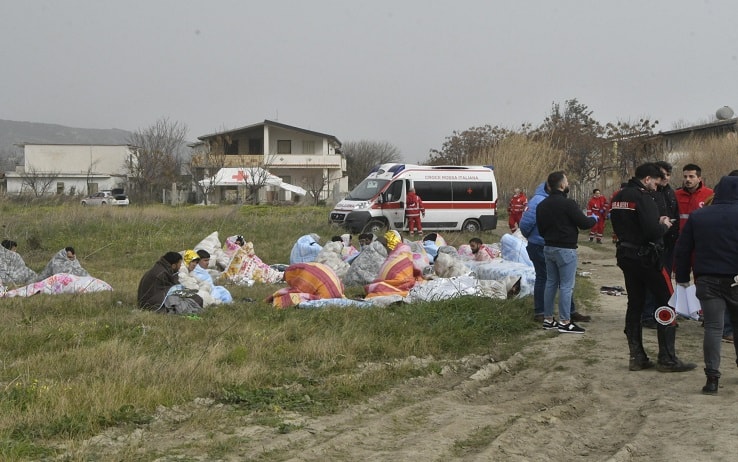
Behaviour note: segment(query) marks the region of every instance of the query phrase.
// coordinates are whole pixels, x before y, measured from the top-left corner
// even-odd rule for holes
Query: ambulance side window
[[[394,181],[388,188],[385,193],[386,201],[389,202],[396,202],[400,200],[402,196],[402,191],[403,181]]]

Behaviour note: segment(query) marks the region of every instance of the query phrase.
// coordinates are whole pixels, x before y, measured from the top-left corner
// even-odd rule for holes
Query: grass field
[[[286,410],[309,414],[330,413],[347,404],[362,400],[413,376],[437,373],[442,361],[474,354],[490,354],[499,361],[506,358],[530,341],[532,303],[530,299],[500,301],[470,298],[376,309],[277,310],[261,301],[283,285],[228,286],[236,299],[253,298],[258,302],[240,302],[210,309],[199,319],[155,314],[135,308],[136,290],[140,277],[165,251],[189,249],[213,231],[218,231],[222,243],[230,235],[241,234],[254,243],[256,254],[266,263],[288,263],[292,244],[303,234],[318,233],[324,242],[342,231],[327,224],[327,208],[258,206],[82,208],[77,204],[27,206],[0,201],[2,234],[19,243],[18,251],[33,270],[40,271],[56,251],[74,245],[83,268],[114,286],[114,292],[70,296],[66,295],[0,299],[3,322],[0,328],[0,460],[34,460],[50,458],[111,426],[146,426],[157,407],[187,403],[197,398],[209,398],[262,418],[285,432],[290,429],[279,417]],[[471,235],[446,233],[450,245],[466,243]],[[431,359],[418,364],[399,361],[410,356]],[[587,298],[587,284],[577,284],[578,298]],[[375,368],[362,367],[370,362],[383,365]],[[497,239],[489,233],[484,240]]]

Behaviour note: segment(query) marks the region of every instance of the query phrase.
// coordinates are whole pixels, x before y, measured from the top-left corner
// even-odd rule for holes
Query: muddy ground
[[[589,313],[594,317],[583,336],[534,330],[531,346],[503,363],[488,357],[473,357],[448,365],[440,375],[417,379],[336,414],[312,419],[296,415],[286,419],[297,429],[283,434],[271,426],[258,425],[228,409],[202,400],[178,409],[162,409],[149,427],[129,433],[114,428],[72,452],[102,455],[103,460],[352,461],[731,461],[738,457],[738,426],[736,422],[738,377],[732,345],[724,344],[721,386],[718,396],[706,396],[699,393],[704,381],[701,343],[703,330],[697,321],[681,320],[677,336],[677,352],[682,359],[698,363],[698,369],[685,373],[659,373],[655,369],[630,373],[623,324],[627,297],[601,294]],[[580,246],[580,270],[590,272],[594,285],[623,285],[622,276],[615,264],[613,244],[606,243],[601,250]],[[643,332],[647,351],[654,359],[657,350],[655,330]],[[208,429],[197,425],[206,421]]]

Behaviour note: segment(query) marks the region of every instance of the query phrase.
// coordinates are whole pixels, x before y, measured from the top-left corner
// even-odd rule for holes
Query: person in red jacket
[[[598,222],[590,229],[589,240],[591,242],[595,239],[598,244],[602,244],[602,240],[606,218],[608,213],[608,205],[607,200],[601,193],[599,189],[593,189],[593,195],[588,202],[587,207],[587,216],[598,215]]]
[[[405,212],[408,220],[408,226],[410,236],[414,235],[414,229],[417,228],[418,234],[422,236],[423,232],[422,230],[421,215],[425,217],[425,211],[422,199],[415,192],[415,188],[410,188],[407,194],[406,201],[406,208]]]
[[[713,190],[703,185],[701,174],[701,168],[695,164],[686,164],[683,168],[683,186],[675,190],[679,211],[680,225],[679,229],[683,229],[689,216],[693,211],[703,207],[705,204],[705,200],[713,195]]]
[[[520,188],[514,188],[514,194],[508,205],[509,223],[509,227],[512,232],[516,231],[524,211],[527,209],[527,198]]]

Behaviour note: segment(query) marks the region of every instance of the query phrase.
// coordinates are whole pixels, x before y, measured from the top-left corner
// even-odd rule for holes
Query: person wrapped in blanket
[[[186,290],[195,292],[203,301],[203,309],[213,305],[222,303],[213,297],[212,292],[213,287],[211,283],[201,279],[196,276],[195,271],[200,262],[200,256],[193,250],[186,250],[183,255],[183,263],[178,270],[180,283]]]
[[[76,276],[89,276],[89,274],[81,265],[76,257],[76,253],[74,247],[68,246],[56,253],[49,262],[44,269],[39,275],[39,280],[44,279],[53,275],[63,273],[72,274]]]
[[[210,284],[212,288],[211,294],[216,301],[220,303],[229,303],[233,302],[233,298],[229,291],[225,287],[216,285],[215,284],[211,274],[207,270],[209,265],[211,256],[210,253],[203,249],[197,250],[199,261],[192,272],[195,277]]]
[[[154,264],[152,268],[143,275],[138,286],[137,297],[138,304],[140,308],[162,313],[185,314],[196,314],[202,311],[203,301],[198,295],[185,291],[183,286],[179,282],[179,269],[182,265],[183,257],[180,253],[169,251]]]

